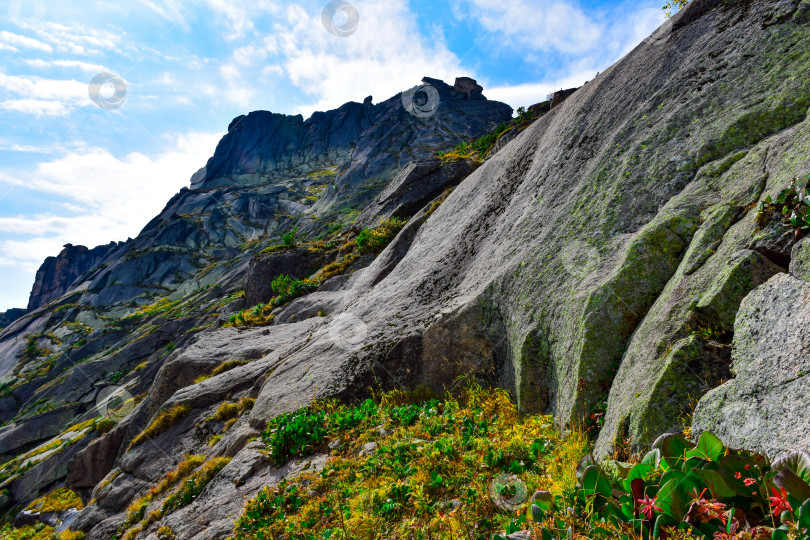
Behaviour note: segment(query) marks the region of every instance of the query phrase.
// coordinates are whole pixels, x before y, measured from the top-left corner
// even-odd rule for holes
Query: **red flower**
[[[663,512],[662,508],[658,507],[656,504],[657,497],[650,499],[649,495],[645,494],[644,498],[636,500],[640,503],[640,510],[645,516],[648,520],[652,520],[653,513],[654,511]]]
[[[753,478],[747,478],[743,481],[746,486],[750,486],[756,484],[756,480]]]
[[[769,498],[773,511],[773,515],[780,515],[782,512],[787,511],[792,512],[793,510],[787,498],[787,493],[784,488],[780,488],[781,492],[774,488],[772,488],[772,493],[775,495]]]
[[[735,478],[737,479],[741,479],[742,476],[740,472],[735,472]]]

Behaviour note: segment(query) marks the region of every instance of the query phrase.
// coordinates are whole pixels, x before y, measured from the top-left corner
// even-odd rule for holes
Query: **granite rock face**
[[[32,311],[66,293],[77,279],[84,274],[98,267],[105,257],[119,247],[118,243],[113,242],[111,244],[90,249],[86,247],[67,244],[58,256],[47,258],[36,274],[35,282],[29,300],[28,310]]]
[[[8,326],[22,317],[27,313],[27,309],[18,309],[14,308],[16,309],[11,309],[4,312],[0,312],[0,329],[4,328]]]
[[[707,393],[700,401],[694,415],[693,430],[696,434],[709,429],[732,447],[760,449],[774,460],[794,450],[810,448],[810,417],[807,413],[806,399],[810,392],[810,338],[806,330],[810,320],[810,283],[781,273],[750,293],[741,304],[735,325],[732,379]]]

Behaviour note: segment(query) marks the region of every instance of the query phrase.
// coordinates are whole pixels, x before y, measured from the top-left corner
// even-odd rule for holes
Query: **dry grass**
[[[191,410],[190,405],[176,405],[170,409],[160,412],[157,416],[146,429],[133,439],[132,443],[129,445],[129,449],[139,445],[147,440],[152,439],[165,432],[174,425],[185,417]]]

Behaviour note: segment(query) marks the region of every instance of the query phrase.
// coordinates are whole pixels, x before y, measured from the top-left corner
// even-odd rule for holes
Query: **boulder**
[[[477,80],[467,77],[459,77],[455,79],[454,88],[457,92],[466,94],[473,95],[481,94],[483,91],[483,87],[477,84]]]
[[[309,276],[325,263],[323,254],[311,251],[306,248],[300,248],[287,251],[258,255],[252,259],[247,273],[245,285],[245,305],[249,307],[266,302],[278,294],[272,290],[272,281],[281,275],[288,275],[295,279],[302,279]]]
[[[732,448],[743,448],[759,451],[775,459],[797,449],[810,449],[810,419],[805,398],[810,394],[810,336],[806,330],[810,322],[810,284],[785,274],[779,274],[749,294],[742,303],[736,318],[733,348],[732,379],[707,393],[698,403],[692,425],[692,434],[697,437],[703,431],[713,432]]]

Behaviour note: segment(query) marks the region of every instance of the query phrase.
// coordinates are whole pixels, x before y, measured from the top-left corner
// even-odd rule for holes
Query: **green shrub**
[[[380,253],[393,240],[406,224],[405,220],[398,218],[390,218],[382,223],[379,227],[372,229],[363,229],[355,241],[361,253]]]
[[[272,281],[271,285],[272,289],[276,294],[281,295],[285,295],[289,294],[292,286],[295,280],[291,276],[282,274],[278,276]]]
[[[282,237],[282,245],[288,248],[296,247],[296,238],[298,227],[296,226],[289,232]]]
[[[632,466],[616,462],[611,462],[611,475],[598,465],[590,465],[583,470],[574,502],[575,513],[589,517],[589,538],[609,538],[608,529],[626,531],[630,536],[666,538],[678,535],[719,540],[757,538],[807,538],[806,529],[810,523],[810,453],[797,453],[772,464],[761,454],[729,449],[713,434],[704,431],[695,444],[679,433],[660,437],[642,461]],[[556,505],[552,502],[543,508],[533,507],[532,512],[536,521],[544,523],[541,537],[572,538],[566,531],[555,525],[562,510],[563,500]]]

